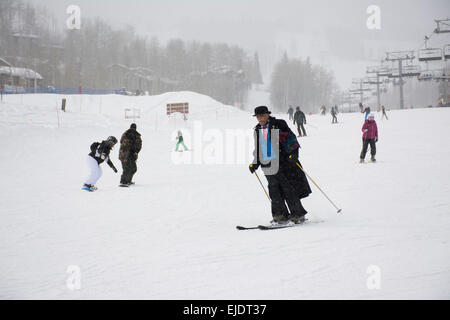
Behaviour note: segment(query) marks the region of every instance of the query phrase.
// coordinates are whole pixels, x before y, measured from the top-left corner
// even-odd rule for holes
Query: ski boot
[[[371,159],[372,162],[376,162],[376,160],[374,156],[372,156]]]
[[[272,221],[269,223],[274,226],[285,225],[289,223],[289,220],[287,216],[274,216]]]
[[[362,158],[360,158],[360,163],[364,163],[364,159]]]
[[[93,188],[95,187],[89,184],[84,184],[82,188],[82,190],[87,190],[85,191],[94,192],[92,191],[97,190]]]
[[[302,216],[292,216],[288,219],[295,224],[299,224],[303,223],[307,220],[304,215]]]

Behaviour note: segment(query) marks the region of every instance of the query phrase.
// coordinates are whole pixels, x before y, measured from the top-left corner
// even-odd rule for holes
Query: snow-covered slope
[[[270,204],[256,178],[248,172],[248,151],[252,149],[251,129],[256,123],[252,115],[221,104],[208,97],[189,92],[177,92],[151,97],[97,96],[67,96],[67,113],[56,112],[63,95],[27,95],[5,96],[0,106],[0,195],[0,297],[4,299],[20,298],[29,299],[113,299],[393,299],[450,299],[450,182],[448,121],[450,109],[421,109],[390,112],[388,121],[376,116],[380,134],[376,164],[358,164],[363,114],[338,114],[339,124],[331,124],[331,116],[307,116],[307,137],[299,138],[301,144],[300,159],[307,172],[342,210],[340,216],[311,182],[313,192],[303,203],[313,223],[295,228],[272,231],[237,231],[234,226],[266,223],[271,219]],[[119,188],[120,171],[117,175],[105,164],[97,192],[89,193],[80,189],[87,174],[86,157],[91,143],[113,135],[119,138],[133,120],[124,118],[124,108],[140,108],[141,118],[135,120],[144,141],[133,188]],[[165,113],[165,104],[189,101],[191,114],[187,122],[178,115],[168,119]],[[192,152],[174,153],[174,134],[181,129]],[[69,266],[79,266],[81,289],[71,291],[66,283],[74,278],[68,271]],[[117,145],[112,153],[113,161],[120,170]],[[228,155],[234,151],[239,161],[226,161]],[[237,134],[234,145],[227,134]]]

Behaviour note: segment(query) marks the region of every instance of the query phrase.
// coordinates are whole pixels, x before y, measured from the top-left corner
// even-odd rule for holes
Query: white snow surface
[[[381,120],[380,113],[376,113],[380,139],[377,145],[377,164],[359,164],[363,115],[359,113],[338,114],[338,124],[331,124],[331,116],[307,115],[307,137],[300,137],[300,161],[310,176],[343,211],[340,215],[311,181],[312,194],[302,201],[311,223],[299,227],[268,231],[255,230],[237,231],[236,225],[248,226],[268,223],[271,219],[270,204],[255,176],[249,173],[247,160],[227,163],[220,160],[220,133],[238,131],[251,135],[256,121],[252,114],[220,103],[206,96],[191,92],[173,92],[155,96],[131,97],[114,95],[102,96],[76,95],[6,95],[0,105],[0,299],[340,299],[450,299],[450,137],[449,130],[450,108],[401,110],[388,112],[389,120]],[[90,144],[113,135],[119,138],[134,120],[143,140],[134,187],[118,188],[121,166],[118,156],[119,144],[111,151],[111,157],[119,171],[116,175],[105,163],[97,191],[90,193],[80,189],[87,173],[86,159]],[[167,119],[165,104],[189,101],[191,114],[186,122],[179,114]],[[183,130],[190,152],[174,153],[176,130]],[[74,276],[67,272],[70,265],[79,267],[80,288],[75,290],[68,284]],[[140,108],[141,119],[124,119],[124,108]],[[195,155],[201,157],[191,163],[177,164],[176,159]],[[67,99],[67,112],[58,111],[63,97]],[[246,138],[245,151],[252,151],[253,142]],[[259,176],[266,187],[268,183],[259,169]],[[194,133],[201,126],[203,136]],[[286,113],[276,115],[287,120]]]

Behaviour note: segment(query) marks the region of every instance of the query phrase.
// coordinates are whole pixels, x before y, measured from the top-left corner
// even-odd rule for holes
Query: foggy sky
[[[285,50],[290,57],[305,57],[309,56],[314,64],[319,64],[332,70],[341,89],[349,89],[352,78],[365,76],[365,66],[377,64],[384,57],[386,51],[417,50],[423,45],[424,35],[430,35],[436,26],[434,19],[442,19],[450,17],[450,1],[446,0],[307,0],[27,0],[31,3],[47,7],[63,25],[68,16],[66,12],[67,5],[74,4],[80,6],[82,18],[99,16],[116,28],[121,28],[126,25],[134,26],[138,35],[157,36],[162,43],[172,38],[213,42],[224,42],[241,46],[251,55],[258,50],[265,83],[269,80],[271,68]],[[368,5],[378,5],[381,10],[381,30],[368,30],[365,22],[369,16],[366,12]],[[442,47],[443,43],[450,44],[450,33],[432,36],[428,46]]]

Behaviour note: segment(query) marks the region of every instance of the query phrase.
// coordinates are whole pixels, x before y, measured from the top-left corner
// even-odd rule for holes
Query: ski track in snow
[[[0,299],[391,299],[450,299],[450,203],[448,199],[450,169],[446,162],[450,157],[448,123],[450,109],[422,109],[390,111],[388,120],[381,120],[376,112],[380,140],[377,144],[377,164],[359,165],[363,113],[337,114],[339,125],[331,124],[331,114],[307,116],[307,137],[300,137],[300,161],[307,172],[342,210],[340,216],[311,182],[312,194],[303,202],[313,223],[295,228],[266,231],[255,230],[239,231],[234,226],[266,224],[271,218],[269,202],[255,177],[248,172],[248,162],[229,165],[199,164],[174,164],[171,159],[175,145],[173,133],[180,128],[185,133],[193,130],[195,121],[201,121],[204,128],[251,130],[256,123],[251,114],[225,106],[208,97],[190,92],[176,92],[153,97],[95,96],[67,96],[67,113],[59,112],[60,129],[58,125],[56,109],[63,95],[6,95],[0,104],[1,194],[0,219]],[[126,108],[141,108],[142,118],[135,120],[144,142],[137,164],[136,185],[129,188],[118,188],[121,170],[117,144],[110,155],[120,173],[115,174],[106,164],[102,165],[103,175],[98,184],[99,191],[91,193],[80,190],[87,173],[86,158],[91,143],[113,135],[119,138],[132,121],[122,119]],[[189,101],[191,114],[186,123],[178,114],[167,120],[165,103]],[[81,290],[69,290],[66,285],[69,265],[78,265],[81,271]],[[380,267],[380,289],[368,289],[368,266]],[[188,147],[197,150],[201,149],[186,138]],[[266,178],[258,171],[263,184],[267,187]],[[297,129],[288,121],[295,134]],[[287,115],[277,115],[287,121]]]

